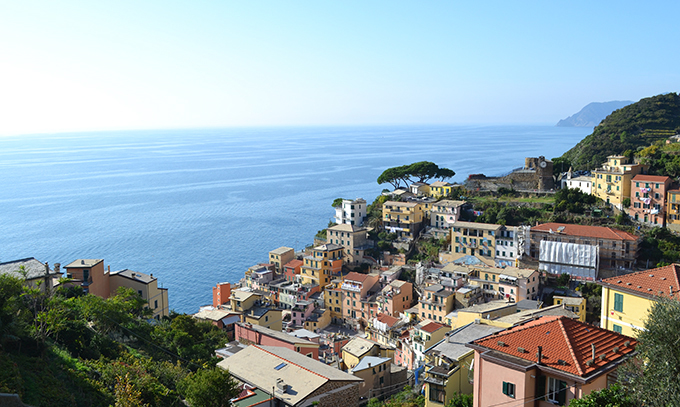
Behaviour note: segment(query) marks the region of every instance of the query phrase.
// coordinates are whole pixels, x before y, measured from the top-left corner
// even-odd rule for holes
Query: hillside
[[[646,147],[656,141],[661,140],[680,132],[680,95],[672,92],[643,99],[613,112],[595,128],[593,133],[587,136],[575,146],[556,160],[571,164],[575,170],[595,168],[605,161],[607,156],[614,154],[623,154],[630,155],[640,148]]]
[[[608,102],[594,102],[587,105],[575,114],[559,121],[556,126],[561,127],[595,127],[604,119],[614,111],[624,107],[634,102],[630,101],[610,101]]]

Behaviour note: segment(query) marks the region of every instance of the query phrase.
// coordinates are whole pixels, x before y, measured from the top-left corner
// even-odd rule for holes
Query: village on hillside
[[[616,154],[592,172],[554,171],[554,163],[542,157],[526,159],[524,166],[502,177],[471,175],[464,186],[443,181],[421,180],[402,186],[395,175],[392,190],[384,190],[372,205],[362,198],[334,201],[335,220],[302,251],[283,246],[263,254],[263,262],[247,268],[239,282],[218,282],[212,290],[212,304],[201,307],[192,317],[209,322],[226,332],[231,341],[215,351],[220,366],[238,381],[240,394],[230,402],[234,406],[356,406],[387,398],[406,389],[424,395],[426,407],[444,406],[460,395],[472,394],[475,406],[503,405],[512,401],[535,400],[538,406],[562,405],[608,386],[616,377],[619,366],[635,351],[637,335],[652,301],[680,290],[680,266],[673,264],[647,270],[639,260],[641,238],[634,230],[643,226],[680,230],[680,191],[669,176],[647,175],[647,167]],[[486,191],[518,191],[535,200],[568,189],[599,198],[600,205],[587,209],[589,216],[627,214],[633,226],[622,229],[607,225],[554,222],[483,223],[484,215],[466,196]],[[0,264],[0,273],[14,273],[21,268],[24,278],[49,288],[65,273],[66,283],[103,298],[114,296],[118,287],[130,287],[144,299],[153,319],[169,316],[167,289],[159,288],[156,277],[125,269],[111,272],[102,259],[78,259],[61,269],[30,258]]]

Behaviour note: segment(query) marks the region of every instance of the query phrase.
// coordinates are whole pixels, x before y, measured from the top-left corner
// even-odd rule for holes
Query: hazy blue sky
[[[680,81],[680,2],[604,1],[428,1],[145,1],[67,1],[49,2],[0,0],[0,134],[78,130],[273,125],[444,123],[460,124],[555,123],[593,101],[634,100],[666,92],[677,92]]]

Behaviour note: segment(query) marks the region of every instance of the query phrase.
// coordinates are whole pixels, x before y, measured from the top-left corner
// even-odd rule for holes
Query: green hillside
[[[669,93],[646,98],[617,110],[605,118],[595,129],[593,133],[585,138],[561,157],[554,159],[558,162],[563,161],[572,165],[575,170],[596,168],[604,162],[609,155],[624,153],[631,156],[639,147],[646,147],[658,140],[665,139],[680,132],[680,95],[673,93]]]

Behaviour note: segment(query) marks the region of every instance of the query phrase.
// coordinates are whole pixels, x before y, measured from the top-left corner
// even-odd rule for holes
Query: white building
[[[573,177],[571,169],[561,180],[561,188],[564,189],[565,188],[578,189],[587,194],[591,194],[592,188],[592,177],[588,176],[583,176]]]
[[[496,238],[496,254],[495,258],[496,266],[501,267],[511,266],[516,266],[516,260],[521,259],[523,254],[529,254],[529,240],[530,227],[526,226],[511,226],[509,227],[503,227],[498,232]]]
[[[365,200],[361,198],[358,198],[354,200],[343,199],[342,204],[336,208],[335,223],[340,224],[348,224],[358,226],[362,226],[367,212],[367,205]]]
[[[451,227],[453,223],[459,220],[462,206],[466,203],[464,201],[448,200],[441,200],[432,204],[430,214],[431,226],[435,228],[447,229]]]

